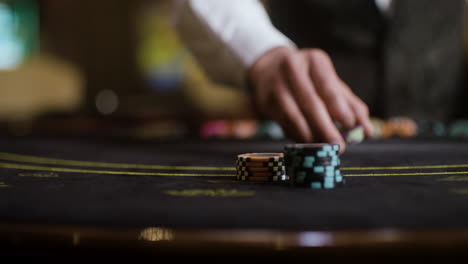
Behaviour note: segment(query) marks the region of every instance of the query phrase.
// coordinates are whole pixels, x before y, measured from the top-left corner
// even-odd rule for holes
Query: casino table
[[[72,256],[75,260],[92,256],[120,259],[142,257],[217,257],[225,261],[258,258],[277,260],[284,258],[289,260],[313,257],[333,258],[355,256],[406,256],[410,255],[441,256],[465,255],[468,244],[468,141],[443,138],[367,140],[359,144],[349,146],[341,158],[341,171],[347,181],[344,186],[326,190],[292,187],[286,182],[257,183],[236,181],[234,166],[237,154],[253,152],[281,152],[288,140],[201,140],[196,138],[156,140],[146,140],[112,137],[33,135],[23,136],[1,135],[0,140],[0,239],[4,255],[54,257]]]

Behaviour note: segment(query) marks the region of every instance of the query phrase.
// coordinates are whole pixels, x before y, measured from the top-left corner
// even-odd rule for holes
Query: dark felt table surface
[[[176,228],[256,228],[294,230],[302,229],[317,230],[371,229],[378,228],[408,228],[415,229],[438,228],[468,228],[468,142],[445,139],[368,141],[350,147],[341,158],[343,165],[342,171],[347,181],[344,187],[331,190],[316,190],[290,187],[286,184],[237,182],[234,176],[235,171],[226,169],[215,170],[170,168],[123,168],[117,164],[136,164],[178,166],[233,167],[237,154],[251,152],[281,152],[286,141],[226,141],[220,140],[148,141],[96,138],[29,136],[25,137],[14,137],[2,136],[0,140],[0,222],[136,227],[157,226]],[[204,176],[172,176],[167,174],[204,174]],[[108,165],[87,164],[82,161],[113,163]],[[35,160],[30,157],[43,157],[51,160]],[[463,166],[421,167],[420,166],[457,165]],[[56,159],[79,161],[71,164]],[[405,168],[385,168],[389,166],[410,166]]]

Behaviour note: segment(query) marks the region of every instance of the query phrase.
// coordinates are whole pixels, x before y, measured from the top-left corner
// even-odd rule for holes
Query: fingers
[[[307,142],[324,142],[341,144],[340,152],[343,153],[345,149],[345,142],[334,122],[338,122],[345,128],[351,128],[358,124],[362,125],[367,136],[372,135],[372,128],[367,107],[338,76],[330,58],[325,52],[315,49],[309,50],[275,49],[263,56],[255,63],[249,71],[249,77],[255,88],[256,102],[261,111],[268,114],[271,118],[277,121],[288,135],[298,141]]]
[[[275,83],[276,83],[277,105],[279,109],[277,113],[277,120],[283,128],[287,134],[299,142],[313,142],[314,140],[313,134],[308,124],[295,100],[288,88],[286,84],[282,79],[278,78]]]
[[[364,129],[365,134],[367,137],[371,137],[373,133],[373,127],[370,118],[368,106],[359,98],[353,93],[352,92],[350,88],[345,85],[347,89],[346,88],[347,97],[349,101],[349,104],[356,117],[357,123],[359,123]]]
[[[285,59],[283,67],[288,79],[288,83],[292,89],[292,94],[311,129],[312,129],[314,135],[327,142],[340,144],[342,152],[345,148],[345,144],[331,117],[327,108],[317,92],[309,74],[309,65],[307,60],[299,53],[294,53]]]
[[[316,49],[304,51],[309,60],[310,66],[309,70],[311,77],[315,84],[317,92],[324,102],[333,120],[337,121],[346,129],[352,129],[356,124],[356,117],[350,106],[345,94],[343,92],[342,82],[336,72],[330,57],[323,51]]]
[[[307,53],[310,59],[311,68],[310,69],[311,77],[317,85],[317,91],[326,104],[333,119],[343,125],[345,129],[350,129],[359,124],[363,126],[366,136],[372,136],[372,124],[369,117],[369,111],[367,105],[353,93],[351,89],[338,77],[330,57],[323,51],[314,49],[316,50],[309,50]]]

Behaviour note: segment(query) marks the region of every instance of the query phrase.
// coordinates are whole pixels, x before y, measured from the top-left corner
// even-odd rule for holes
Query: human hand
[[[336,121],[345,129],[350,129],[358,125],[363,126],[366,136],[372,136],[372,126],[367,105],[353,93],[351,89],[340,79],[336,72],[330,57],[324,51],[317,49],[297,49],[289,47],[279,47],[271,50],[262,55],[249,70],[248,74],[250,86],[253,90],[255,104],[259,112],[278,122],[288,136],[297,141],[306,143],[319,142],[338,143],[340,147],[340,153],[344,152],[346,145],[335,123]]]

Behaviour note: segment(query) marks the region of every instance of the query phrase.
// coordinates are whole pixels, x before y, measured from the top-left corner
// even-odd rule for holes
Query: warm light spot
[[[73,246],[78,246],[80,243],[80,234],[75,232],[73,233],[72,242]]]
[[[173,240],[174,236],[172,231],[170,229],[157,227],[150,227],[145,229],[140,233],[139,238],[140,240],[153,241],[151,242],[160,241],[168,241]]]

